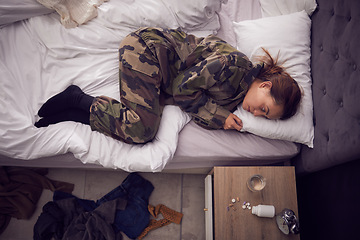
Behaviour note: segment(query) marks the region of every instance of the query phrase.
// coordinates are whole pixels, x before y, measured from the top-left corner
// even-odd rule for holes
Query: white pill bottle
[[[259,205],[257,206],[253,206],[252,210],[252,214],[257,215],[259,217],[266,217],[271,218],[275,216],[275,207],[271,205]]]

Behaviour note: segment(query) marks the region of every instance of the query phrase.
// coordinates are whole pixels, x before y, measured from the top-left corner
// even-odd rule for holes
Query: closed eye
[[[264,107],[261,109],[265,114],[266,118],[268,118],[269,113],[270,109],[267,107],[268,108]]]

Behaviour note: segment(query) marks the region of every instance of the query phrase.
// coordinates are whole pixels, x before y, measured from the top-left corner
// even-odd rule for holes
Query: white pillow
[[[237,40],[237,46],[238,50],[244,53],[254,62],[257,57],[264,55],[261,49],[262,46],[275,58],[279,52],[279,64],[286,68],[286,71],[296,80],[303,90],[303,95],[298,113],[288,120],[268,120],[264,118],[256,117],[246,111],[239,105],[234,114],[238,115],[243,121],[243,130],[263,137],[286,140],[305,144],[312,148],[314,135],[313,116],[313,109],[310,70],[310,35],[311,21],[306,12],[303,11],[286,15],[264,18],[233,23],[234,28]]]
[[[122,1],[109,1],[101,5],[98,10],[99,14],[97,21],[104,21],[105,26],[115,29],[131,28],[133,31],[140,27],[145,27],[180,28],[187,32],[193,31],[198,35],[206,36],[210,34],[216,34],[220,26],[219,18],[217,12],[221,10],[221,4],[220,0],[198,0],[200,1],[186,0],[181,1],[175,0],[124,0]]]
[[[307,12],[310,17],[317,7],[317,5],[316,0],[260,0],[261,10],[263,18],[264,17],[276,16],[288,14],[298,12],[304,10]]]
[[[204,27],[207,31],[207,26],[210,22],[214,21],[219,22],[217,14],[221,9],[222,0],[184,0],[178,1],[180,0],[163,0],[163,2],[173,15],[180,27],[187,30],[198,30]]]

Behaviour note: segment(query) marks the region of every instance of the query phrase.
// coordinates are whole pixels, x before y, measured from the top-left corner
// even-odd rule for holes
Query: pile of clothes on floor
[[[32,168],[10,167],[0,167],[0,234],[5,231],[11,219],[11,218],[24,219],[29,219],[33,215],[38,201],[42,193],[43,189],[48,189],[52,191],[60,191],[72,193],[74,185],[69,183],[51,180],[45,176],[48,172],[48,170],[43,168]]]
[[[161,204],[155,207],[149,204],[149,198],[154,188],[152,184],[137,173],[130,173],[120,185],[98,200],[96,201],[79,198],[71,194],[74,185],[67,185],[64,183],[57,189],[52,186],[51,190],[54,190],[53,201],[48,202],[43,206],[41,215],[38,218],[34,228],[34,240],[59,239],[96,239],[117,240],[122,239],[122,233],[126,234],[130,239],[142,239],[152,230],[171,223],[175,223],[180,224],[183,214],[175,211]],[[156,219],[159,214],[163,214],[163,219],[157,221]],[[54,185],[60,185],[56,181]],[[150,219],[152,215],[155,219]]]

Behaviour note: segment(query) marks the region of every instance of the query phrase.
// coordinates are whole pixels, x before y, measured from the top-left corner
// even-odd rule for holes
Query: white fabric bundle
[[[97,7],[101,5],[105,0],[36,0],[41,4],[50,9],[54,9],[61,17],[61,23],[67,28],[73,28],[85,23],[97,16]]]

